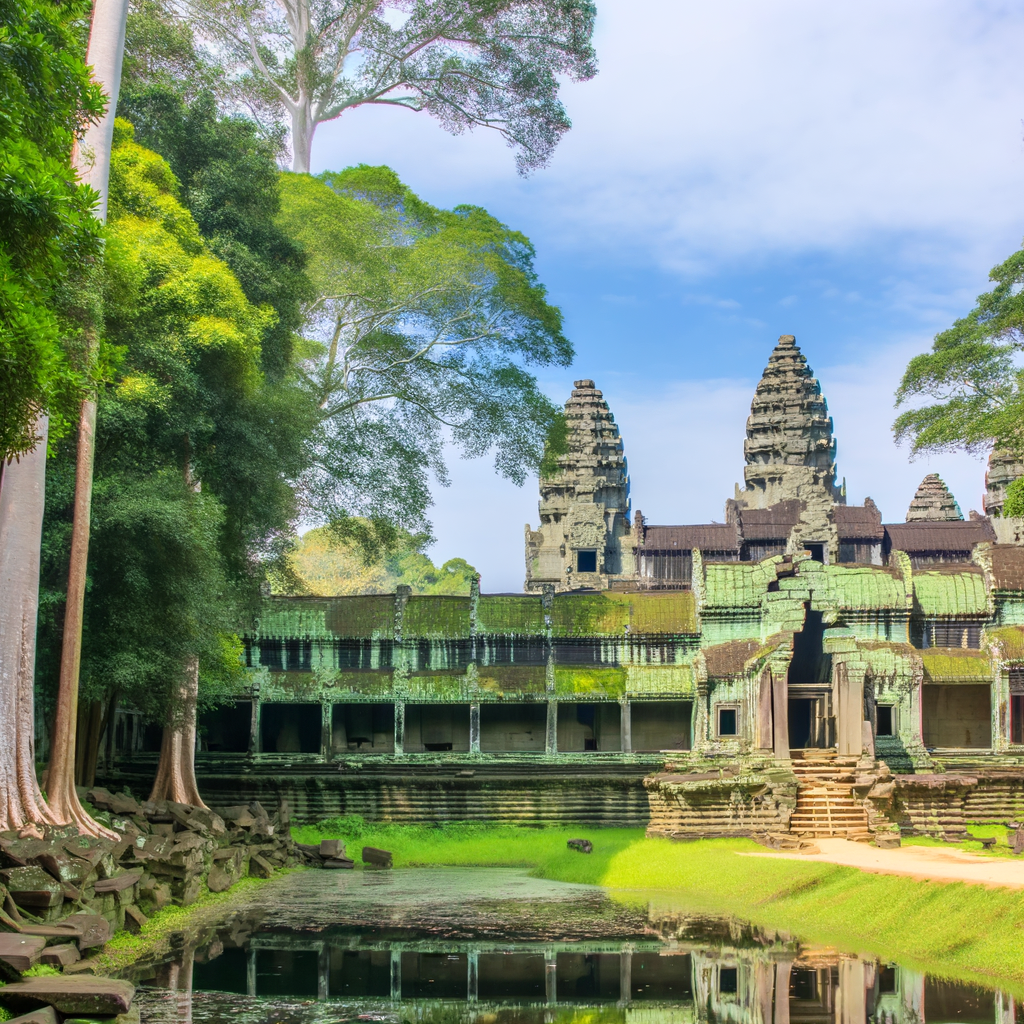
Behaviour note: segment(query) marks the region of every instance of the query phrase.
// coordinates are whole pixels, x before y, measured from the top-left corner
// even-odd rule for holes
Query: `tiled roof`
[[[873,504],[864,506],[852,506],[836,505],[833,510],[834,520],[840,540],[870,540],[881,541],[884,536],[880,512]]]
[[[896,524],[885,524],[884,528],[888,536],[891,549],[905,551],[909,553],[928,551],[970,551],[977,543],[994,542],[995,534],[987,518],[977,520],[936,522],[920,522]]]
[[[698,549],[710,552],[738,552],[740,545],[739,533],[735,524],[699,524],[683,526],[645,526],[642,543],[641,551],[686,550]]]
[[[916,571],[913,576],[914,599],[924,616],[950,617],[984,615],[988,613],[989,606],[984,577],[980,569],[964,569],[960,571]]]

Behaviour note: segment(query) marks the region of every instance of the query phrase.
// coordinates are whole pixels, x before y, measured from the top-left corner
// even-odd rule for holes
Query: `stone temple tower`
[[[1001,516],[1008,486],[1014,481],[1024,475],[1024,464],[1010,452],[1003,450],[993,450],[989,457],[987,470],[985,478],[986,490],[983,507],[987,516]]]
[[[824,543],[827,547],[832,536],[832,507],[845,503],[845,489],[836,485],[836,446],[833,436],[833,423],[819,385],[792,335],[782,335],[778,341],[755,392],[746,429],[744,488],[736,487],[735,502],[740,509],[769,509],[783,502],[799,502],[803,506],[791,540],[791,549],[807,543]]]
[[[622,440],[608,405],[592,380],[579,380],[564,408],[569,430],[567,453],[559,457],[557,470],[540,480],[540,528],[536,531],[526,526],[526,590],[536,590],[549,583],[557,590],[588,589],[607,589],[613,579],[633,576],[633,543],[629,521],[629,484]]]

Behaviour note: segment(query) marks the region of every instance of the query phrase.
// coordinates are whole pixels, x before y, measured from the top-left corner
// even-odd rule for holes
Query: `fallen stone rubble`
[[[111,1018],[129,1024],[133,989],[123,982],[74,974],[87,968],[81,956],[103,945],[120,929],[137,933],[153,912],[171,904],[189,906],[203,891],[223,892],[245,876],[269,878],[276,869],[300,865],[345,867],[344,845],[322,857],[317,847],[305,848],[291,840],[286,803],[272,816],[258,803],[214,810],[168,801],[139,803],[128,794],[113,794],[99,787],[82,793],[118,838],[109,840],[80,835],[74,827],[39,826],[16,832],[0,832],[0,983],[0,1006],[25,1015],[20,1024],[58,1024],[65,1017]],[[38,965],[54,967],[66,974],[22,979],[20,975]]]

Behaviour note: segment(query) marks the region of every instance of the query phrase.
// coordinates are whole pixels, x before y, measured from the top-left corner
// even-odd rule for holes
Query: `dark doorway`
[[[691,967],[690,954],[633,953],[631,968],[631,996],[633,1000],[683,1000],[692,998]]]
[[[200,991],[223,992],[245,995],[247,991],[247,950],[241,947],[227,948],[218,956],[204,962],[196,960],[193,967],[193,990]]]
[[[330,947],[329,992],[331,997],[340,996],[354,998],[388,998],[391,993],[391,953],[387,950],[353,950]]]
[[[403,952],[401,956],[401,998],[466,999],[468,992],[468,957],[462,954]]]
[[[509,953],[481,953],[478,962],[478,998],[485,1001],[504,1000],[531,1001],[543,1001],[546,993],[545,962],[543,954]]]
[[[332,710],[332,732],[331,749],[333,753],[353,752],[366,753],[393,753],[395,724],[393,703],[364,703],[360,704],[334,704]]]
[[[260,727],[262,751],[270,753],[319,753],[321,747],[322,713],[320,704],[306,703],[287,703],[267,702],[260,705]]]
[[[809,553],[811,559],[818,562],[824,563],[825,558],[824,556],[825,546],[821,543],[810,543],[806,545],[806,549]]]
[[[801,698],[789,700],[788,722],[790,745],[792,749],[805,749],[810,745],[813,717],[814,700]]]
[[[225,705],[202,713],[199,720],[199,731],[203,750],[213,752],[236,753],[246,753],[249,748],[251,728],[252,706],[251,702],[246,701]]]
[[[804,626],[802,630],[794,635],[793,657],[788,672],[788,681],[790,685],[822,683],[827,681],[826,657],[823,652],[823,641],[824,627],[821,612],[807,609]]]
[[[318,964],[318,953],[313,950],[283,950],[259,949],[256,953],[256,995],[261,996],[317,997],[319,971]]]

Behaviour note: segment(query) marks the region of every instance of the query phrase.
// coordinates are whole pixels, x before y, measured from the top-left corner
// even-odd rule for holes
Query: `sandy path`
[[[816,854],[765,851],[739,854],[745,856],[824,862],[854,867],[869,872],[902,875],[921,880],[954,881],[1024,889],[1024,857],[1013,860],[980,856],[963,850],[911,846],[888,850],[839,838],[822,838],[814,841],[821,851]]]

